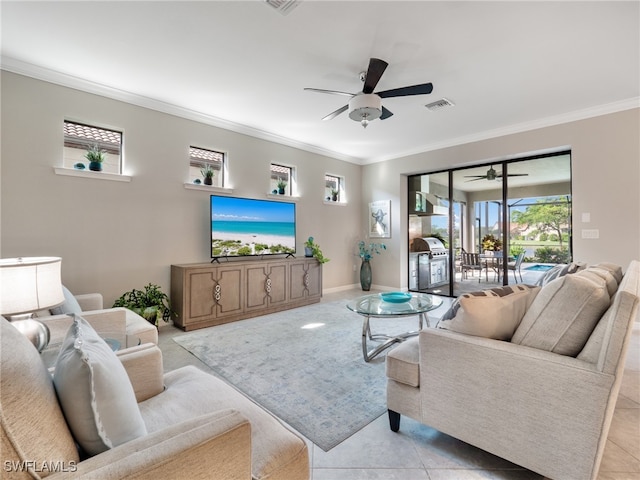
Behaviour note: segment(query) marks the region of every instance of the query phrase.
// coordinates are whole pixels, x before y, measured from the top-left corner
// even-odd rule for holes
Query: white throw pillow
[[[524,285],[517,285],[512,287],[503,287],[461,295],[457,302],[458,306],[452,309],[450,315],[446,314],[439,323],[438,327],[469,335],[502,340],[510,340],[514,332],[520,323],[527,309],[541,288]]]
[[[574,357],[581,351],[599,320],[609,306],[610,300],[605,281],[595,275],[591,276],[566,275],[545,285],[536,297],[522,320],[511,341],[515,343]]]
[[[134,391],[124,367],[110,347],[95,331],[87,321],[78,315],[72,314],[74,320],[66,335],[56,362],[53,381],[65,418],[76,441],[88,455],[95,455],[148,433],[137,404]]]

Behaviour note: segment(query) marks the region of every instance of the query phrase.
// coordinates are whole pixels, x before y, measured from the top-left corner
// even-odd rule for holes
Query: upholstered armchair
[[[72,382],[70,392],[61,391],[57,373],[62,368],[59,358],[53,380],[33,345],[2,317],[1,322],[0,404],[2,467],[2,478],[13,479],[41,478],[140,479],[176,478],[227,480],[244,479],[302,480],[309,478],[309,463],[306,442],[286,427],[277,419],[224,382],[193,367],[185,367],[163,375],[161,352],[156,345],[146,344],[123,350],[117,354],[130,383],[101,388],[90,382],[94,398],[86,408],[93,412],[125,397],[130,389],[135,411],[129,412],[143,421],[138,435],[91,455],[82,454],[78,449],[77,420],[72,418],[80,393],[74,390],[81,381]],[[101,437],[112,434],[106,425],[109,414],[116,429],[126,428],[130,414],[121,409],[111,409],[92,424]],[[91,343],[86,337],[80,345],[67,334],[64,344],[72,350],[84,348]],[[74,407],[71,411],[61,406],[70,400]]]
[[[115,308],[105,309],[103,305],[103,296],[98,293],[94,293],[75,295],[71,294],[67,288],[63,287],[65,298],[64,304],[49,311],[41,311],[37,313],[38,320],[42,322],[49,327],[51,337],[50,344],[60,343],[72,322],[71,317],[67,314],[72,313],[80,314],[92,324],[97,331],[104,332],[119,333],[124,339],[128,338],[130,343],[126,347],[144,343],[158,344],[158,333],[156,327],[139,315],[130,310],[123,308]]]
[[[553,281],[540,289],[515,331],[500,339],[483,337],[477,328],[471,335],[447,328],[426,328],[416,337],[391,350],[387,357],[387,401],[391,429],[398,432],[403,414],[456,438],[555,480],[596,480],[618,395],[633,324],[638,318],[638,297],[640,293],[640,262],[632,261],[623,277],[620,267],[612,276],[597,266]],[[479,314],[488,314],[491,323],[496,323],[497,310],[486,309],[488,304],[498,305],[502,299],[469,294],[468,305],[479,299]],[[527,295],[537,287],[518,286],[516,295]],[[608,300],[603,308],[595,308],[596,297]],[[492,334],[496,331],[495,325],[489,325]]]

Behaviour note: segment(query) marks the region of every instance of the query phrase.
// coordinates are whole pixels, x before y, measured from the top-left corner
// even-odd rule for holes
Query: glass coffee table
[[[418,335],[424,325],[430,326],[427,313],[441,306],[443,301],[440,297],[431,294],[411,293],[392,292],[388,293],[365,295],[347,304],[348,309],[364,317],[362,333],[362,349],[365,362],[368,362],[389,347],[395,343],[401,342],[410,337]],[[394,335],[390,335],[378,333],[372,334],[370,326],[370,318],[389,318],[419,316],[419,330]],[[370,350],[368,346],[368,341],[381,341],[384,342]]]

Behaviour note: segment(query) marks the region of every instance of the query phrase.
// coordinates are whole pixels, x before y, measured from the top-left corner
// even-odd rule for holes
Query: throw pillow
[[[610,299],[604,280],[598,278],[594,279],[575,275],[566,275],[549,283],[542,288],[532,303],[515,332],[511,341],[515,343],[570,356],[576,356],[582,349],[598,321],[609,306]]]
[[[540,286],[544,286],[550,282],[566,275],[575,273],[586,268],[586,264],[581,262],[573,262],[569,264],[560,264],[556,265],[545,273],[542,277],[537,280],[536,285]]]
[[[618,286],[618,282],[614,276],[609,270],[592,266],[575,274],[580,276],[584,276],[593,280],[599,278],[605,281],[606,287],[611,298],[617,290]]]
[[[51,309],[50,310],[51,315],[68,314],[81,314],[82,312],[81,308],[75,297],[73,295],[65,286],[62,286],[63,291],[64,295],[64,303],[58,306]]]
[[[606,262],[602,262],[597,264],[593,265],[593,267],[606,269],[606,270],[610,271],[615,278],[619,285],[622,281],[623,277],[622,267],[618,265],[612,263]]]
[[[76,441],[88,455],[94,455],[146,434],[146,428],[138,407],[132,385],[122,364],[112,350],[83,317],[73,314],[73,323],[67,333],[56,361],[53,381],[65,418]]]
[[[511,287],[502,287],[461,295],[439,322],[438,327],[465,334],[501,340],[510,340],[529,306],[541,288],[524,285],[516,285]]]

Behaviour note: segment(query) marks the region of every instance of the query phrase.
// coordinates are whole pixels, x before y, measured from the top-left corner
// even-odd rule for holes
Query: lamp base
[[[10,320],[11,324],[19,331],[28,338],[40,353],[48,345],[50,338],[50,332],[48,327],[43,323],[33,318],[26,318],[19,316],[17,317],[11,317]]]

